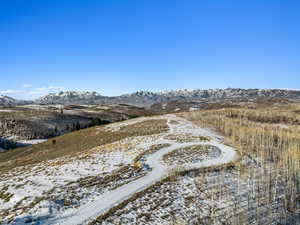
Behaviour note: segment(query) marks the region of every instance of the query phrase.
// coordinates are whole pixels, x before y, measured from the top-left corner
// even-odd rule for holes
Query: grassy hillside
[[[105,128],[105,126],[97,126],[73,132],[51,139],[46,142],[26,147],[14,149],[0,154],[0,171],[6,171],[19,166],[37,163],[47,160],[56,159],[56,158],[89,150],[94,147],[114,142],[128,137],[155,134],[165,131],[167,128],[166,120],[157,120],[153,119],[122,127],[119,131],[111,131]]]
[[[121,121],[142,116],[148,116],[153,114],[152,112],[146,109],[127,105],[119,105],[115,104],[113,105],[70,105],[66,106],[58,105],[32,105],[12,107],[0,107],[0,135],[2,142],[0,139],[0,147],[6,149],[13,148],[23,144],[18,141],[37,139],[46,139],[54,137],[77,130],[97,125],[108,124],[106,123]]]

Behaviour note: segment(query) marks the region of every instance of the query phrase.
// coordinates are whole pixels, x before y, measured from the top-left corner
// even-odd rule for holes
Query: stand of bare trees
[[[300,206],[300,137],[299,114],[291,110],[286,110],[275,108],[256,109],[230,109],[198,111],[187,113],[184,116],[197,123],[214,128],[227,137],[227,141],[237,146],[242,156],[242,162],[236,165],[235,168],[240,178],[236,187],[238,194],[232,194],[233,190],[229,191],[228,195],[237,198],[233,206],[234,210],[230,213],[226,215],[221,215],[228,217],[227,224],[300,224],[299,218]],[[218,183],[224,185],[216,185],[214,196],[224,196],[227,191],[223,181]]]

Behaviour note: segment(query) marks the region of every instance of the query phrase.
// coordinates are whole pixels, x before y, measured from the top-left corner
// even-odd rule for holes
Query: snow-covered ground
[[[0,112],[14,112],[15,110],[4,109],[0,109]]]
[[[27,145],[32,145],[41,143],[47,141],[47,139],[32,139],[30,140],[18,140],[19,145],[20,144]]]
[[[184,119],[173,115],[164,115],[156,118],[167,118],[170,131],[160,134],[127,138],[114,143],[97,147],[84,154],[63,158],[42,163],[30,168],[19,168],[0,178],[0,192],[12,197],[5,201],[0,198],[0,211],[8,213],[0,214],[3,218],[3,222],[13,218],[13,224],[23,224],[32,221],[32,224],[86,224],[107,211],[112,207],[121,203],[136,193],[141,191],[167,176],[175,167],[166,165],[163,161],[163,156],[175,150],[195,145],[206,145],[215,146],[221,153],[216,157],[194,163],[188,163],[181,165],[180,169],[184,170],[215,166],[228,163],[236,159],[236,152],[232,148],[221,143],[222,138],[210,131],[199,127]],[[67,186],[77,182],[81,179],[93,176],[106,176],[126,165],[132,165],[135,157],[146,151],[152,146],[158,144],[169,144],[169,146],[161,149],[151,154],[144,156],[143,163],[149,165],[151,170],[132,180],[129,180],[111,188],[105,188],[83,195],[83,199],[77,201],[78,205],[72,205],[67,207],[61,199],[55,199],[49,198],[49,192],[53,196],[53,190],[59,190],[62,194],[68,190]],[[153,119],[153,116],[148,118],[140,118],[124,122],[107,125],[107,129],[113,130],[117,130],[121,127],[145,120]],[[197,139],[181,143],[176,140],[171,140],[166,137],[171,135],[175,136],[208,137],[208,141],[201,141]],[[82,192],[80,184],[72,187],[78,189],[78,192]]]

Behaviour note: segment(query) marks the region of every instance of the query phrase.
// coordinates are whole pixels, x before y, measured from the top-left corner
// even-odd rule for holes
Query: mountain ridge
[[[272,98],[300,99],[300,90],[276,89],[252,89],[230,88],[224,89],[199,89],[189,90],[185,89],[165,91],[156,92],[146,91],[138,91],[133,93],[110,97],[108,96],[104,96],[94,91],[83,91],[79,92],[75,91],[63,91],[56,93],[51,93],[32,101],[16,100],[10,97],[4,96],[2,99],[0,95],[0,105],[12,105],[29,104],[33,103],[38,104],[107,104],[128,104],[143,107],[147,107],[154,104],[171,101],[197,101],[218,100],[239,99],[262,98],[260,97]]]
[[[300,99],[300,91],[296,90],[274,89],[252,89],[230,88],[225,89],[212,89],[176,90],[156,92],[146,91],[138,91],[133,93],[110,97],[101,95],[96,92],[87,92],[76,95],[75,92],[61,92],[62,98],[57,98],[57,93],[54,98],[51,94],[38,99],[36,102],[40,104],[111,104],[127,104],[144,107],[149,106],[153,104],[171,101],[199,101],[220,99],[218,100],[227,99],[238,99],[267,97],[272,98],[279,98]]]
[[[0,106],[10,106],[21,105],[32,104],[33,102],[34,101],[26,100],[18,100],[14,98],[8,96],[2,95],[0,95]]]

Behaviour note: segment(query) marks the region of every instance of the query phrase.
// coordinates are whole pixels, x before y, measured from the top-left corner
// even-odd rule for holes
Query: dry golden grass
[[[300,115],[296,113],[295,114],[294,108],[281,108],[275,107],[277,108],[268,108],[262,109],[264,108],[256,109],[235,109],[231,108],[223,110],[219,110],[221,111],[225,111],[223,115],[229,118],[245,119],[250,121],[262,123],[273,123],[271,124],[280,123],[290,125],[300,125]]]
[[[156,144],[151,146],[150,147],[150,148],[145,151],[141,154],[140,154],[136,157],[134,157],[136,158],[132,161],[137,162],[144,156],[150,154],[152,154],[159,150],[163,148],[166,148],[172,145],[168,144]]]
[[[194,160],[201,161],[207,158],[210,152],[214,151],[214,147],[210,145],[193,145],[188,147],[182,148],[180,148],[174,151],[168,153],[163,156],[163,161],[169,165],[176,164],[180,165],[186,163],[190,163]]]
[[[207,142],[211,140],[211,138],[210,137],[200,136],[187,135],[185,134],[179,135],[169,134],[171,135],[167,135],[165,138],[168,140],[176,141],[180,143],[193,142]]]
[[[0,200],[1,198],[4,202],[8,202],[11,198],[13,195],[12,193],[5,192],[8,190],[4,188],[5,189],[0,190]]]

